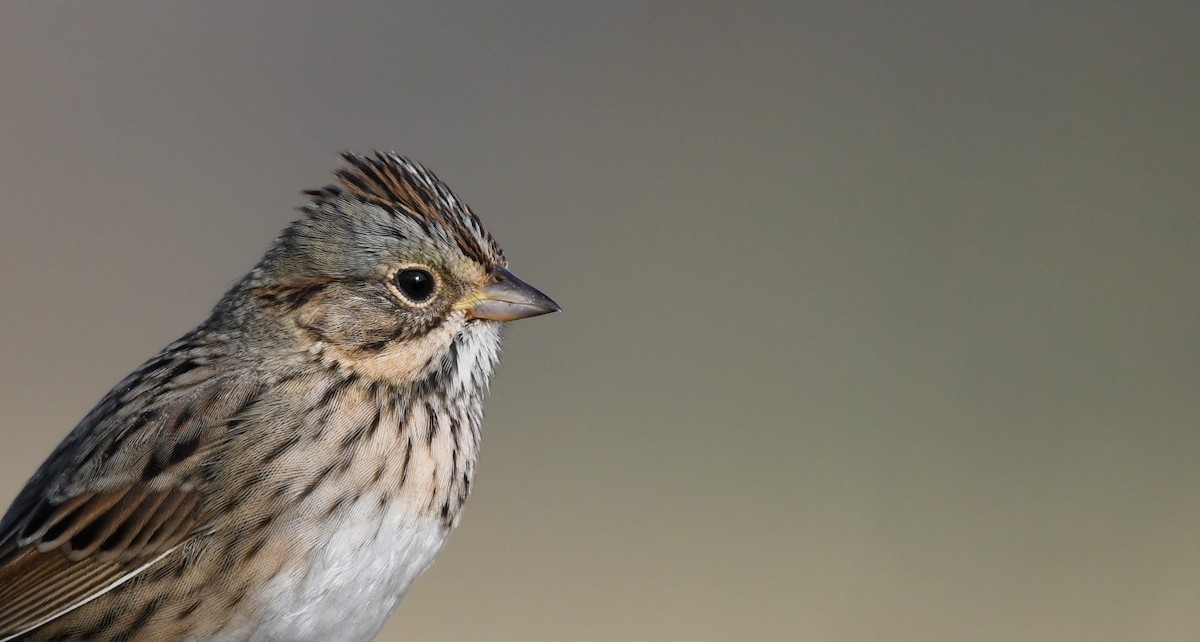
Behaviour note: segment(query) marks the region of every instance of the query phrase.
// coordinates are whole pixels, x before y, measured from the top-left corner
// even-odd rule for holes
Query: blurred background
[[[296,213],[301,190],[327,184],[339,150],[394,149],[425,162],[471,204],[506,249],[515,272],[559,300],[566,312],[513,325],[490,400],[477,488],[458,532],[388,625],[382,640],[816,640],[821,641],[1200,640],[1200,6],[1195,1],[1026,3],[926,2],[555,3],[23,2],[0,7],[0,438],[0,504],[12,498],[45,455],[117,380],[201,319]]]

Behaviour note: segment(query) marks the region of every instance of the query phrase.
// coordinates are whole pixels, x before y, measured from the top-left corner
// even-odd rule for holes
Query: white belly
[[[260,603],[266,608],[262,618],[251,631],[223,631],[231,637],[256,641],[306,641],[349,642],[371,640],[378,632],[416,578],[428,568],[445,541],[448,531],[435,519],[416,517],[400,503],[381,513],[376,494],[368,493],[347,509],[341,529],[315,552],[308,567],[277,576],[259,593]]]

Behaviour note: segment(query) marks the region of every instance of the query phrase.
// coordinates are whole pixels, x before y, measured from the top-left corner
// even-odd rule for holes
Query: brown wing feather
[[[232,379],[196,377],[198,365],[180,366],[187,359],[163,360],[153,360],[120,385],[77,427],[31,480],[0,523],[0,639],[6,639],[57,618],[143,571],[189,538],[206,521],[205,484],[200,464],[210,459],[224,441],[230,427],[257,398],[257,387]],[[176,385],[185,373],[193,385]],[[145,385],[142,380],[162,377],[155,385]]]
[[[58,552],[41,553],[32,547],[12,548],[1,553],[4,558],[0,581],[0,635],[5,639],[37,627],[67,612],[131,577],[157,558],[151,558],[141,566],[88,559],[73,561]]]

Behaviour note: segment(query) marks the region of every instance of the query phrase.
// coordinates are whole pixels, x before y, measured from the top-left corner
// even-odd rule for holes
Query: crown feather
[[[427,230],[438,228],[457,244],[466,256],[486,266],[499,267],[506,263],[501,249],[467,205],[459,200],[443,182],[419,163],[393,153],[376,152],[370,156],[344,152],[340,155],[347,165],[334,172],[339,184],[304,192],[317,203],[342,198],[351,198],[380,207],[393,214],[410,218]]]

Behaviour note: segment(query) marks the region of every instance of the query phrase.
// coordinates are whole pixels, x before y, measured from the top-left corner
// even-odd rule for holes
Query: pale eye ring
[[[417,267],[410,267],[399,270],[393,277],[393,282],[397,290],[407,299],[413,303],[418,304],[424,303],[430,300],[436,291],[437,287],[437,280],[431,272],[425,269]]]

